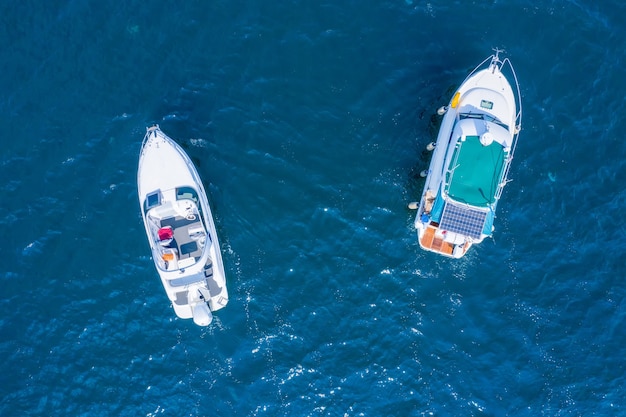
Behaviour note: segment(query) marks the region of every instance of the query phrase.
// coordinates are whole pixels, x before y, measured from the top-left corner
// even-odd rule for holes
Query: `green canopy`
[[[454,200],[474,206],[484,207],[495,202],[495,198],[504,165],[505,153],[502,145],[494,141],[486,146],[481,144],[479,136],[467,136],[464,141],[459,141],[447,173],[448,185],[447,192]]]

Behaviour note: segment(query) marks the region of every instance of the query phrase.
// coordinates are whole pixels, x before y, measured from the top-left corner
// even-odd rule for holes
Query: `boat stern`
[[[440,229],[437,224],[425,223],[417,227],[418,235],[418,241],[422,249],[436,253],[445,256],[457,259],[463,257],[471,246],[473,241],[464,236],[456,233]]]

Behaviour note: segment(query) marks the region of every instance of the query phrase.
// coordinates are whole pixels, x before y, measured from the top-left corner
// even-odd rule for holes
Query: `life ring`
[[[187,220],[190,221],[196,220],[196,218],[195,214],[191,213],[188,213],[186,217]]]

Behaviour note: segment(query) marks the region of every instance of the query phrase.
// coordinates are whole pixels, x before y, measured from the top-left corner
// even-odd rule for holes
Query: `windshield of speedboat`
[[[494,123],[508,130],[510,129],[506,124],[502,122],[497,118],[491,115],[483,113],[463,113],[459,115],[459,120],[468,119],[476,119]]]
[[[176,188],[176,199],[179,200],[185,199],[189,199],[193,201],[197,204],[198,202],[198,195],[194,188],[190,187],[180,187]]]
[[[176,188],[176,200],[183,200],[187,199],[192,201],[196,207],[197,211],[202,219],[204,219],[204,215],[203,213],[202,206],[200,203],[197,191],[193,187],[185,186]]]

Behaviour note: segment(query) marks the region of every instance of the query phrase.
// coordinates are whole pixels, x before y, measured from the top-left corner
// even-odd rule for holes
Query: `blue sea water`
[[[540,1],[414,1],[255,2],[243,1],[25,1],[0,3],[1,231],[0,416],[626,416],[626,270],[625,181],[626,5],[618,0]],[[424,183],[417,173],[429,163],[423,148],[436,137],[438,107],[447,103],[456,85],[496,47],[505,49],[518,74],[524,107],[520,142],[496,220],[494,238],[474,247],[462,260],[450,260],[419,250],[408,203],[417,199]],[[154,270],[135,194],[138,153],[146,126],[154,123],[179,142],[194,160],[209,192],[224,255],[231,302],[206,329],[176,318]]]

